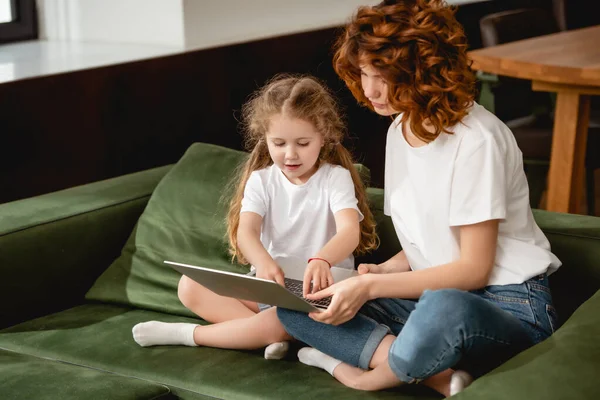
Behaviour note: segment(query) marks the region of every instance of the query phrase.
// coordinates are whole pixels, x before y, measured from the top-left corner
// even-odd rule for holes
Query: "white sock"
[[[450,397],[460,392],[470,385],[473,381],[472,376],[468,372],[461,370],[457,370],[452,374],[450,384]]]
[[[329,373],[333,376],[334,369],[342,362],[334,358],[323,353],[316,349],[309,347],[305,347],[300,349],[298,353],[298,357],[301,362],[307,365],[314,366],[323,369]]]
[[[285,341],[281,342],[276,342],[269,345],[265,348],[264,353],[264,359],[273,359],[277,360],[281,359],[285,357],[288,351],[289,347],[289,342]]]
[[[135,325],[132,330],[134,340],[143,347],[158,345],[175,345],[198,346],[194,341],[194,330],[199,325],[190,323],[167,323],[156,321],[150,321]]]

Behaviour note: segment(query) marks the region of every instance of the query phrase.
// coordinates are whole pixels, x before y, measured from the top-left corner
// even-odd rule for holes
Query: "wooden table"
[[[587,28],[562,32],[471,51],[467,53],[473,62],[472,68],[490,73],[531,80],[533,90],[553,92],[557,94],[548,186],[547,209],[552,211],[576,213],[580,213],[583,188],[584,164],[590,108],[590,95],[600,95],[600,25]]]

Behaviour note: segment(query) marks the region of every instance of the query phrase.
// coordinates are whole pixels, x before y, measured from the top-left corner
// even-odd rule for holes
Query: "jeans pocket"
[[[539,335],[538,340],[543,340],[550,336],[558,327],[558,321],[556,309],[553,306],[551,293],[546,281],[542,282],[532,279],[526,282],[529,288],[531,302],[536,318],[536,329]]]
[[[551,329],[551,333],[555,333],[558,328],[558,315],[555,308],[551,305],[550,304],[546,304],[546,317],[547,315],[549,325]]]
[[[534,311],[531,304],[528,291],[525,285],[521,284],[514,284],[512,285],[495,285],[486,287],[483,291],[483,297],[517,318],[522,321],[531,324],[535,324],[536,322]]]

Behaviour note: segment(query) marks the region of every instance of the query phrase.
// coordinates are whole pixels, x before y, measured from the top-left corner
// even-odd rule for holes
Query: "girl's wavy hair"
[[[246,184],[250,175],[254,171],[265,168],[273,163],[269,153],[265,137],[271,120],[275,115],[282,114],[309,122],[323,135],[324,144],[319,157],[319,161],[341,166],[350,171],[354,185],[359,209],[365,218],[360,223],[360,241],[355,253],[361,254],[376,248],[379,243],[373,216],[369,207],[365,187],[354,165],[351,154],[341,143],[345,136],[345,126],[334,97],[322,83],[313,77],[308,76],[283,74],[276,76],[260,89],[254,93],[242,109],[242,122],[245,145],[250,154],[246,162],[239,167],[230,187],[233,192],[230,202],[227,218],[227,234],[229,242],[229,250],[233,260],[237,259],[241,263],[247,263],[238,245],[237,234],[240,218],[241,204]]]
[[[448,128],[460,122],[467,115],[467,110],[473,103],[475,95],[475,77],[466,54],[468,45],[463,29],[454,16],[455,9],[447,6],[443,0],[407,0],[391,1],[387,0],[373,7],[360,7],[334,45],[334,67],[336,72],[344,81],[359,103],[373,109],[361,87],[361,65],[372,65],[382,76],[388,86],[388,104],[396,111],[403,113],[402,122],[410,121],[410,128],[417,137],[426,142],[432,141],[442,132],[451,133]],[[435,131],[429,132],[423,126],[424,121],[432,126]]]

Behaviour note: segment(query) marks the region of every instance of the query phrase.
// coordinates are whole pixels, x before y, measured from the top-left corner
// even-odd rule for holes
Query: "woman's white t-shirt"
[[[488,285],[517,284],[544,272],[553,273],[561,264],[557,257],[550,252],[549,242],[534,220],[529,203],[529,190],[523,167],[522,154],[510,129],[494,115],[478,104],[474,104],[463,121],[450,129],[453,134],[442,133],[433,142],[421,147],[411,147],[402,134],[401,115],[391,125],[388,132],[386,148],[384,213],[391,216],[398,236],[412,269],[417,270],[458,260],[460,253],[459,227],[499,218],[499,234],[495,262]]]
[[[361,221],[363,217],[358,208],[354,185],[349,171],[341,166],[322,163],[316,173],[304,184],[296,185],[290,182],[276,165],[252,172],[246,185],[242,202],[241,212],[253,212],[263,217],[261,235],[261,243],[276,262],[285,262],[305,266],[310,258],[315,256],[336,233],[334,214],[342,209],[356,209]],[[352,255],[335,266],[343,268],[354,268],[354,259]]]

